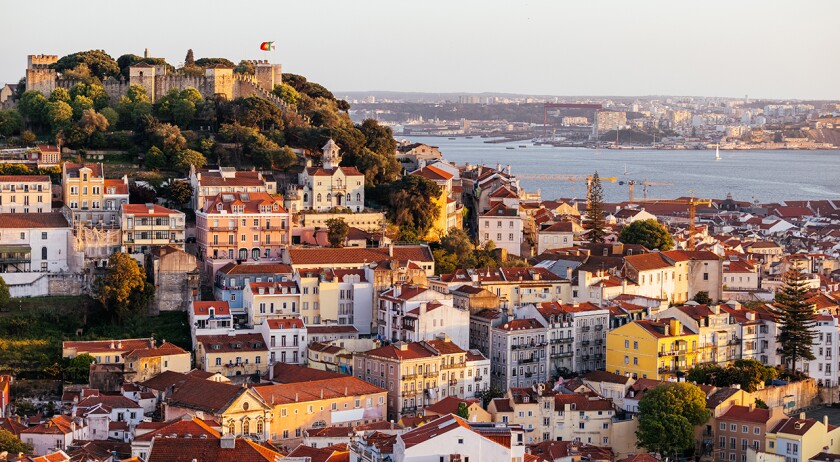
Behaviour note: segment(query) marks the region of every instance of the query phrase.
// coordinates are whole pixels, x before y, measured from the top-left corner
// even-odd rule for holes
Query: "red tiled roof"
[[[61,212],[49,212],[47,213],[0,213],[0,227],[12,229],[58,228],[70,228],[70,224]]]
[[[613,406],[610,400],[598,398],[593,399],[581,394],[559,394],[555,396],[555,409],[563,409],[565,404],[574,404],[574,409],[578,411],[609,411],[613,410]]]
[[[797,435],[803,435],[809,431],[817,421],[813,419],[786,418],[778,422],[769,433],[776,434],[781,433]]]
[[[534,319],[514,319],[516,320],[511,320],[502,325],[498,327],[499,330],[510,331],[515,331],[535,329],[539,329],[544,327],[536,320]]]
[[[175,435],[182,438],[186,435],[190,435],[195,438],[199,438],[203,435],[207,435],[208,438],[217,439],[220,437],[220,433],[214,429],[203,420],[196,418],[190,418],[184,419],[181,418],[164,422],[160,422],[158,426],[151,431],[142,434],[136,437],[133,441],[150,441],[154,438]]]
[[[96,178],[100,178],[103,176],[102,163],[87,163],[81,164],[68,162],[64,162],[64,168],[68,175],[78,177],[79,171],[82,168],[88,168],[92,170],[91,175]]]
[[[624,261],[638,271],[645,271],[668,268],[672,266],[669,262],[662,257],[661,253],[657,252],[652,252],[650,253],[624,256]]]
[[[444,181],[452,179],[455,176],[450,173],[440,169],[432,165],[428,165],[423,168],[418,170],[411,173],[413,175],[418,175],[433,181],[438,180],[442,180]]]
[[[201,410],[215,415],[223,411],[237,398],[246,390],[240,386],[203,379],[187,378],[177,388],[170,398],[169,403],[170,406]]]
[[[122,209],[123,213],[145,216],[168,216],[172,214],[182,214],[182,212],[166,208],[156,204],[123,204]]]
[[[348,396],[358,396],[381,393],[386,393],[387,391],[355,377],[343,375],[339,377],[301,382],[266,385],[254,385],[253,390],[262,397],[264,401],[274,404],[286,404],[298,402],[317,401]]]
[[[62,343],[63,349],[75,349],[78,354],[87,353],[122,352],[152,347],[154,346],[154,339],[150,338],[142,338],[140,339],[125,339],[105,340],[83,341],[66,341]]]
[[[307,332],[310,334],[349,334],[358,333],[358,329],[354,326],[348,325],[316,325],[314,326],[307,326]]]
[[[113,187],[114,189],[114,194],[126,195],[129,194],[128,186],[123,180],[113,179],[104,179],[104,194],[110,194],[107,189]]]
[[[304,324],[301,318],[291,318],[287,319],[270,319],[266,321],[270,329],[300,329],[304,328]]]
[[[252,186],[257,187],[266,185],[260,177],[258,172],[248,171],[239,171],[235,172],[233,177],[223,177],[219,171],[207,171],[205,170],[200,172],[201,177],[199,183],[200,187],[215,186],[220,186],[245,187]]]
[[[247,439],[237,439],[233,448],[222,448],[219,440],[195,438],[156,438],[153,444],[147,462],[186,462],[199,461],[203,462],[220,461],[255,462],[273,462],[282,456],[276,452]]]
[[[333,379],[346,377],[346,374],[320,370],[292,364],[277,363],[274,369],[273,382],[282,384],[306,382],[329,379]]]
[[[205,213],[216,216],[220,214],[219,206],[221,206],[221,210],[229,214],[233,213],[232,205],[238,205],[243,206],[243,213],[256,214],[263,213],[259,207],[270,207],[270,213],[287,213],[282,204],[284,204],[282,198],[274,197],[265,192],[226,192],[218,194],[207,201],[204,208]]]
[[[429,246],[424,245],[410,245],[406,246],[393,246],[393,256],[389,256],[389,248],[324,248],[288,249],[291,264],[295,265],[318,266],[329,264],[358,264],[371,263],[393,258],[401,261],[408,260],[423,262],[434,262]]]
[[[244,264],[228,263],[219,269],[217,272],[228,275],[243,274],[292,274],[293,270],[291,266],[286,264],[272,263],[252,263]]]
[[[225,353],[241,351],[248,352],[258,351],[256,352],[269,351],[261,334],[254,333],[252,334],[237,334],[232,336],[226,335],[202,335],[196,336],[196,342],[203,345],[205,353]],[[214,349],[214,345],[219,347]]]
[[[209,308],[212,307],[217,315],[230,315],[229,303],[226,301],[193,301],[193,311],[195,315],[203,316],[209,314]]]
[[[458,411],[461,403],[464,403],[469,406],[480,402],[474,399],[463,399],[453,396],[448,396],[435,403],[425,408],[425,413],[433,413],[439,415],[456,414]]]
[[[0,175],[0,182],[5,183],[23,183],[46,182],[51,182],[50,177],[45,175]]]
[[[768,409],[737,405],[733,405],[722,415],[716,419],[721,420],[732,420],[740,422],[749,422],[766,424],[772,415],[772,412]]]

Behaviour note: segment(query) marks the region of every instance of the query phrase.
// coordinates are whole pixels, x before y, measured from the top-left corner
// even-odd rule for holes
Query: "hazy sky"
[[[115,1],[27,1],[4,1],[0,23],[0,82],[17,82],[24,74],[27,54],[64,54],[95,48],[104,49],[115,58],[126,53],[142,55],[144,48],[176,65],[182,62],[188,47],[199,57],[226,57],[234,61],[262,58],[282,63],[285,71],[298,73],[335,91],[380,90],[439,92],[504,92],[564,95],[647,95],[651,94],[840,99],[840,47],[836,38],[840,1],[705,0],[701,1],[597,0],[495,0],[283,1],[151,0],[135,2]],[[260,41],[276,40],[276,52],[259,52]]]

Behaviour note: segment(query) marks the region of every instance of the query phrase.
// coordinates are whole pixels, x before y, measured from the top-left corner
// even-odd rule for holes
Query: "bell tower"
[[[323,155],[322,160],[324,169],[330,169],[337,168],[341,161],[341,156],[339,148],[337,144],[330,138],[327,143],[322,147]]]

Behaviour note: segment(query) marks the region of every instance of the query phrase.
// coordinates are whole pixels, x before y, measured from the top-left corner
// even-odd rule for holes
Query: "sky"
[[[561,95],[609,95],[620,96],[675,95],[795,99],[840,99],[840,47],[836,39],[840,1],[710,0],[697,1],[653,0],[449,0],[291,1],[147,0],[143,2],[30,0],[4,2],[0,34],[0,83],[15,83],[24,75],[27,54],[55,54],[61,56],[81,50],[103,49],[115,58],[126,53],[142,55],[145,48],[176,66],[183,62],[187,49],[192,48],[196,57],[225,57],[237,63],[241,59],[265,59],[282,64],[284,71],[303,75],[338,93],[349,91],[486,92]],[[276,41],[275,51],[258,51],[261,41]]]

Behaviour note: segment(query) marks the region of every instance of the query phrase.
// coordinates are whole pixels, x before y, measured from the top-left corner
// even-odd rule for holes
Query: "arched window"
[[[317,195],[317,202],[321,202],[322,198],[322,196],[319,192]]]
[[[239,251],[239,258],[243,260],[247,259],[248,257],[248,253],[247,249],[243,248],[242,247]]]
[[[331,193],[328,193],[326,197],[326,201],[329,202],[331,201]]]
[[[235,421],[231,420],[228,425],[228,433],[232,435],[236,434],[235,433]]]
[[[260,250],[259,248],[256,248],[252,249],[252,258],[255,260],[259,259],[260,254]]]
[[[256,432],[257,434],[262,435],[264,430],[263,424],[263,420],[262,419],[258,419],[256,423]]]
[[[242,427],[242,432],[245,436],[246,435],[250,433],[250,420],[247,418],[243,420]]]
[[[361,198],[360,193],[356,193],[356,200],[357,202],[361,202]]]
[[[303,201],[304,203],[308,202],[308,193],[304,193],[303,197]]]
[[[47,258],[47,249],[46,247],[42,247],[41,252],[41,258],[42,260],[46,260]]]

